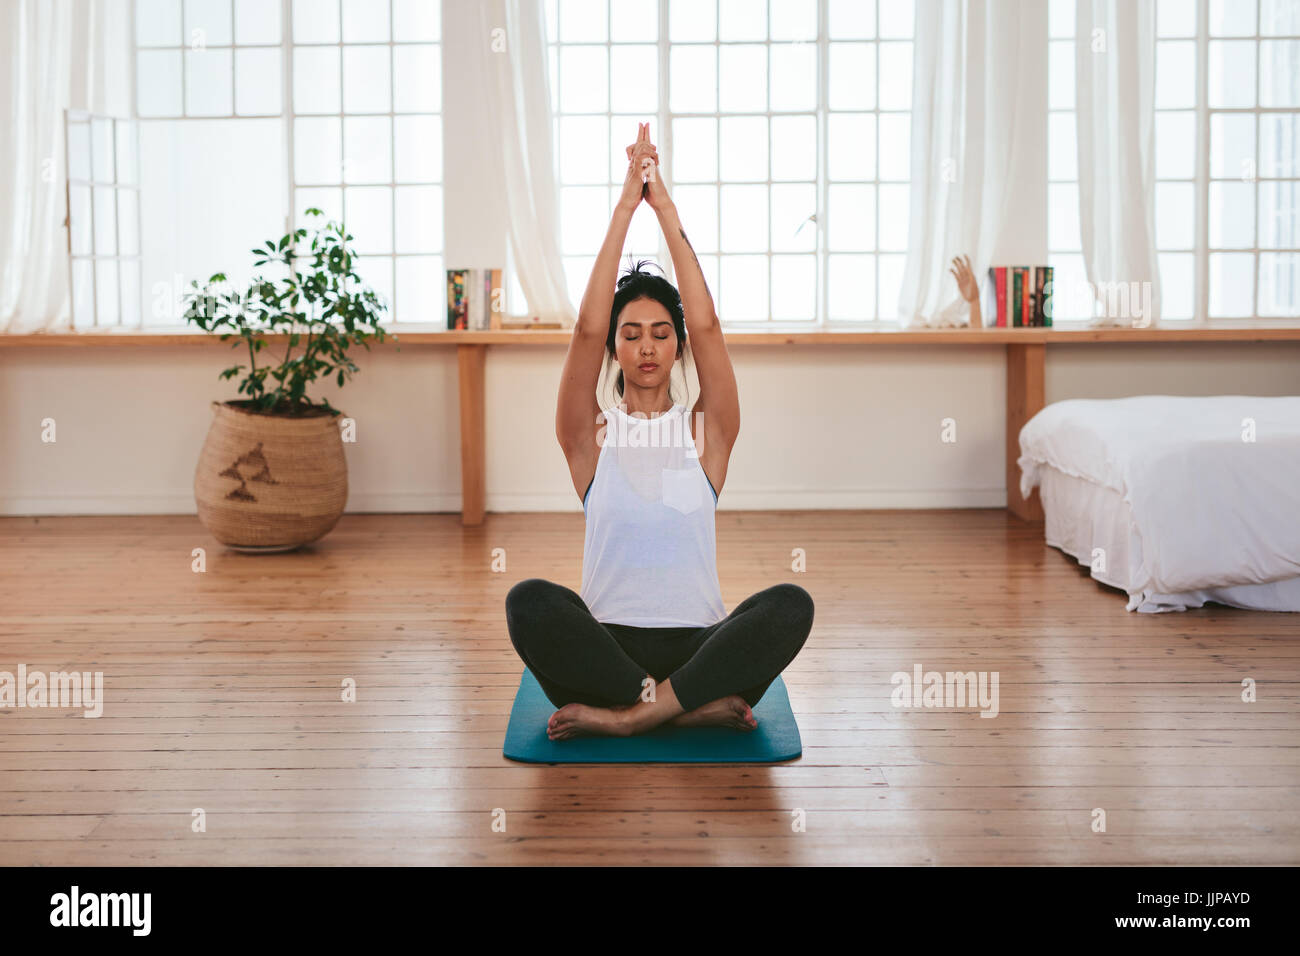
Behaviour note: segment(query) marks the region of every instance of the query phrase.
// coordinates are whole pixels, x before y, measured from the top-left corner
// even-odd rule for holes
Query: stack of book
[[[1053,306],[1053,266],[998,266],[989,268],[989,280],[987,290],[987,315],[996,315],[995,327],[1051,327]]]
[[[447,329],[477,331],[502,328],[501,318],[505,311],[505,291],[502,284],[503,270],[497,269],[447,269]]]

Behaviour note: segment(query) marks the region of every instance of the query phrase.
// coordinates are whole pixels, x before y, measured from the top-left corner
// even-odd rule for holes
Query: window
[[[1208,76],[1199,89],[1199,110],[1209,128],[1205,229],[1206,267],[1201,289],[1211,319],[1300,316],[1300,209],[1297,205],[1297,135],[1300,131],[1300,4],[1293,0],[1202,0],[1197,42],[1200,64]]]
[[[346,225],[358,254],[357,273],[390,303],[390,321],[439,322],[443,299],[441,13],[436,0],[136,0],[137,109],[155,154],[169,157],[146,182],[168,187],[166,196],[151,198],[146,184],[146,215],[165,238],[173,220],[205,223],[218,237],[203,243],[190,231],[145,253],[147,272],[189,280],[224,270],[236,281],[249,277],[248,248],[284,229],[304,225],[304,211],[313,206]],[[236,182],[223,215],[214,215],[211,182]],[[207,170],[201,183],[189,171],[211,163],[217,149],[227,174]],[[155,320],[174,323],[180,315],[174,300]],[[197,194],[207,196],[203,209],[177,209]],[[204,119],[200,132],[181,125]]]
[[[123,316],[140,315],[140,251],[136,124],[130,121],[69,110],[65,115],[68,185],[69,262],[73,328],[81,329],[121,324]]]
[[[1197,110],[1196,62],[1197,0],[1177,4],[1159,3],[1156,8],[1155,173],[1155,237],[1161,284],[1161,321],[1193,320],[1198,313],[1196,299],[1197,255],[1198,246],[1197,198],[1203,163],[1198,163],[1199,126],[1203,121]]]
[[[1157,239],[1170,319],[1206,315],[1211,321],[1300,316],[1300,218],[1297,207],[1297,134],[1300,130],[1300,4],[1294,0],[1202,0],[1178,4],[1163,0],[1157,6]]]
[[[1047,124],[1048,263],[1053,269],[1053,325],[1089,318],[1092,313],[1086,287],[1086,272],[1082,255],[1079,213],[1075,79],[1075,6],[1073,0],[1051,0],[1048,19],[1048,109]]]
[[[625,152],[639,121],[650,117],[678,209],[724,322],[730,326],[799,327],[874,323],[895,320],[906,249],[909,202],[912,3],[851,0],[665,0],[634,4],[604,0],[546,0],[557,169],[561,192],[561,250],[571,299],[580,301],[626,170]],[[653,258],[671,270],[653,211],[641,206],[633,220],[624,254]]]
[[[1172,322],[1207,317],[1211,322],[1300,316],[1300,89],[1300,0],[1159,0],[1156,7],[1155,170],[1156,243],[1162,288],[1162,321]],[[1053,0],[1049,22],[1049,259],[1057,266],[1058,292],[1062,278],[1084,281],[1079,249],[1074,110],[1074,1]],[[1086,308],[1069,315],[1061,311],[1088,298],[1057,296],[1057,318],[1087,318]]]

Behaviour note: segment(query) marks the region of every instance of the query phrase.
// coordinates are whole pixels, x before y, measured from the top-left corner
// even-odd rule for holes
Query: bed
[[[1129,593],[1128,610],[1151,613],[1196,608],[1210,602],[1257,610],[1300,611],[1300,397],[1217,396],[1213,397],[1143,396],[1112,400],[1072,400],[1053,403],[1032,417],[1020,431],[1020,491],[1025,498],[1037,486],[1044,510],[1046,543],[1077,559],[1095,579]]]

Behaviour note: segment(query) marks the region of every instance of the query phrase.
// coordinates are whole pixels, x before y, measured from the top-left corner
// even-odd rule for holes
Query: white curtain
[[[1099,314],[1094,325],[1150,325],[1159,321],[1160,287],[1154,228],[1154,0],[1076,0],[1076,77],[1079,207],[1083,258],[1088,280],[1094,287]]]
[[[484,96],[491,105],[487,120],[496,128],[490,148],[500,151],[503,166],[510,246],[519,283],[529,303],[529,313],[544,321],[558,321],[567,329],[576,323],[576,310],[570,301],[559,251],[558,183],[553,163],[553,125],[544,9],[541,0],[488,0],[477,5],[482,41],[471,44],[469,55],[480,60],[473,74],[490,77]]]
[[[129,114],[129,0],[0,0],[0,177],[0,332],[53,331],[70,326],[65,191],[64,109],[71,108],[121,116]]]
[[[70,86],[70,45],[71,3],[58,1],[3,0],[3,24],[0,28],[0,127],[4,132],[0,150],[0,331],[27,332],[68,324],[66,241],[62,224],[65,208],[62,123]]]
[[[981,289],[1013,198],[1010,180],[1015,132],[1026,119],[1025,83],[1041,83],[1043,78],[1022,75],[1018,0],[916,0],[913,81],[910,213],[908,251],[899,303],[899,316],[911,327],[968,325],[969,309],[949,271],[953,257],[967,254]]]

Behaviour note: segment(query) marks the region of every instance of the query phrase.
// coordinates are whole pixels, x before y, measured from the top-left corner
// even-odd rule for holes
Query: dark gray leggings
[[[722,621],[703,627],[641,627],[596,621],[577,592],[543,578],[528,578],[513,586],[505,599],[507,626],[514,648],[557,708],[573,701],[601,707],[632,704],[640,697],[647,674],[657,682],[670,679],[679,702],[687,712],[719,698],[738,693],[753,707],[802,648],[811,630],[814,613],[813,598],[800,586],[783,582],[746,598]]]

